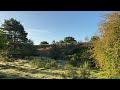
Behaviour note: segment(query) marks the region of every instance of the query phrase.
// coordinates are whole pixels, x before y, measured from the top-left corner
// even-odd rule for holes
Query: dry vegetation
[[[0,78],[3,79],[61,79],[65,78],[63,76],[63,74],[67,74],[65,73],[67,72],[72,68],[79,73],[79,67],[73,67],[69,66],[68,62],[65,63],[62,61],[58,63],[59,67],[60,68],[52,68],[48,69],[44,68],[35,68],[31,66],[30,61],[26,60],[17,60],[13,62],[8,62],[0,61]],[[107,77],[105,72],[96,70],[95,69],[91,69],[93,70],[90,70],[90,74],[89,79],[105,79],[110,77]],[[70,78],[66,78],[64,79],[68,79]]]

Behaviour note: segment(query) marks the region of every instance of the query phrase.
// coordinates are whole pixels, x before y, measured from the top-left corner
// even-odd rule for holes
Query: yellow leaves
[[[96,60],[96,64],[100,66],[99,67],[105,70],[113,70],[117,69],[120,64],[119,58],[118,58],[120,55],[119,56],[120,52],[120,12],[118,13],[114,12],[116,13],[113,13],[109,15],[105,16],[107,17],[107,22],[102,23],[101,26],[100,30],[101,36],[99,40],[95,41],[93,45],[94,45],[94,47],[92,51],[93,51],[93,55]]]

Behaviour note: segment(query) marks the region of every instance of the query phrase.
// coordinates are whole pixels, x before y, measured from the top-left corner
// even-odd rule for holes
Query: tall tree
[[[93,56],[95,57],[97,66],[98,66],[104,70],[108,70],[110,74],[114,74],[119,71],[120,65],[120,12],[113,12],[110,14],[105,15],[106,21],[101,24],[100,33],[101,31],[100,38],[101,39],[99,39],[94,42],[94,46],[93,51],[94,55]]]
[[[4,50],[6,48],[7,44],[7,35],[3,32],[4,31],[0,29],[0,50]]]
[[[1,56],[5,59],[7,57],[8,49],[7,48],[9,47],[9,43],[7,39],[7,34],[5,32],[4,33],[2,29],[0,29],[0,56]]]
[[[27,34],[24,29],[23,25],[18,21],[12,18],[7,20],[5,18],[5,20],[1,27],[2,27],[4,32],[8,35],[7,40],[8,40],[10,44],[9,51],[11,51],[11,53],[17,53],[15,52],[16,50],[16,49],[20,48],[21,44],[26,43],[27,43],[28,38],[27,40]]]

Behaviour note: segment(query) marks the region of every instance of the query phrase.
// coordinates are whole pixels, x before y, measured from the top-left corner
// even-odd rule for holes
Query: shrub
[[[90,67],[90,64],[88,62],[84,62],[84,64],[80,66],[80,78],[87,79],[89,78],[90,74],[90,69],[89,71]]]
[[[34,67],[41,68],[45,67],[46,63],[46,62],[38,59],[34,59],[31,61],[31,65]]]
[[[79,57],[75,54],[71,55],[68,55],[68,59],[70,62],[68,63],[75,67],[78,66],[78,62],[77,62],[79,59]]]
[[[58,65],[57,64],[55,60],[54,59],[50,61],[50,66],[52,67],[56,67],[56,69]]]
[[[79,73],[78,75],[77,70],[74,69],[73,65],[69,64],[66,64],[64,67],[65,71],[63,75],[62,73],[62,77],[65,79],[79,79]]]
[[[49,62],[50,61],[46,62],[46,63],[45,67],[48,68],[53,68],[53,67],[57,68],[58,66],[55,60],[52,60]]]
[[[0,57],[0,61],[4,61],[4,59],[1,55]]]
[[[70,69],[66,71],[65,72],[63,75],[62,73],[62,77],[65,79],[78,79],[79,77],[78,76],[78,72],[77,74],[76,70]]]
[[[34,67],[41,68],[50,68],[55,67],[56,69],[58,65],[57,64],[55,60],[50,60],[50,61],[38,59],[34,59],[31,61],[31,65]]]
[[[78,66],[77,61],[72,61],[72,60],[68,63],[75,67]]]
[[[46,63],[45,68],[50,69],[48,68],[52,68],[51,67],[50,63]]]
[[[12,62],[16,60],[15,58],[11,58],[5,57],[0,56],[0,61],[3,61]]]
[[[64,67],[64,69],[68,70],[73,68],[74,67],[70,64],[66,64]]]

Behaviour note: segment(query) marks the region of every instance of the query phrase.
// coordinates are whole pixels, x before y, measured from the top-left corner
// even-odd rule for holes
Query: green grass
[[[37,68],[30,65],[31,61],[23,60],[17,60],[13,62],[8,62],[0,61],[0,78],[11,79],[63,79],[63,74],[70,68],[74,69],[75,71],[79,72],[79,67],[72,67],[70,66],[68,61],[59,61],[57,62],[58,68]],[[108,79],[108,78],[105,72],[103,71],[102,71],[95,69],[90,69],[90,74],[89,79]],[[119,76],[117,77],[113,77],[116,78],[120,78]]]

